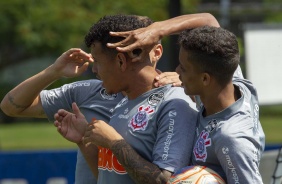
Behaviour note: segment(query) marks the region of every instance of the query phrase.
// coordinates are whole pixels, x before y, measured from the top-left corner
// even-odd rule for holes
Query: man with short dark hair
[[[158,42],[153,45],[151,49],[141,62],[132,62],[130,55],[126,53],[119,52],[106,46],[107,42],[117,42],[123,39],[122,37],[114,37],[109,34],[110,31],[124,31],[133,30],[143,26],[139,16],[131,15],[115,15],[111,16],[105,16],[92,26],[85,38],[86,45],[90,47],[92,56],[94,60],[93,70],[103,82],[103,86],[108,94],[126,92],[126,97],[117,105],[109,122],[102,121],[94,116],[89,125],[77,106],[73,103],[73,114],[61,108],[55,116],[56,121],[54,123],[60,133],[66,138],[73,141],[72,126],[84,134],[84,138],[78,137],[75,141],[79,144],[91,145],[92,144],[99,146],[99,160],[98,164],[99,170],[98,183],[166,183],[173,172],[190,163],[197,111],[195,109],[195,103],[186,95],[181,87],[174,87],[167,85],[157,88],[154,87],[154,79],[158,74],[155,69],[155,63],[159,60],[162,55],[162,46]],[[133,50],[132,53],[138,55],[139,50]]]
[[[112,114],[113,109],[124,96],[122,93],[112,94],[108,94],[102,85],[102,81],[94,79],[73,82],[54,89],[47,90],[46,87],[55,81],[63,77],[75,77],[81,75],[88,68],[89,64],[93,62],[91,55],[78,48],[72,48],[65,52],[51,65],[42,71],[19,84],[4,97],[1,103],[1,108],[7,115],[15,117],[26,117],[47,118],[51,121],[54,121],[54,114],[60,109],[72,110],[72,102],[76,102],[82,112],[88,121],[90,122],[93,117],[108,122]],[[98,166],[98,148],[94,145],[88,146],[87,148],[82,144],[78,144],[79,148],[77,153],[77,157],[75,173],[75,184],[95,184],[98,173],[97,164]],[[178,84],[179,79],[177,78],[175,73],[162,73],[160,79],[154,81],[155,88],[170,83]],[[147,17],[138,17],[139,23],[138,27],[144,27],[151,24],[152,20]],[[87,162],[90,163],[88,167]]]
[[[179,39],[180,48],[179,57],[180,63],[176,70],[180,75],[186,95],[196,95],[201,102],[198,117],[192,157],[192,165],[204,165],[216,171],[230,184],[244,183],[245,184],[262,183],[262,179],[259,171],[259,165],[265,144],[265,136],[259,120],[259,107],[258,96],[255,88],[250,81],[243,79],[239,65],[240,56],[239,53],[238,43],[234,34],[220,27],[216,20],[212,15],[204,13],[199,15],[195,14],[181,16],[170,19],[164,21],[156,22],[145,28],[132,31],[118,33],[114,32],[110,35],[126,37],[120,42],[108,44],[111,48],[116,47],[118,51],[127,52],[137,48],[142,50],[142,55],[134,58],[137,62],[147,53],[147,49],[156,43],[157,38],[176,33],[181,33]],[[195,27],[191,27],[191,20],[197,19],[202,22],[207,22],[206,26],[195,25]]]

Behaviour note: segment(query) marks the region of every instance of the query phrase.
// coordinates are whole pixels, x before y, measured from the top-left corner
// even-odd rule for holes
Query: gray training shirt
[[[59,109],[63,109],[71,111],[73,101],[74,103],[75,101],[89,123],[94,116],[97,119],[109,122],[113,110],[116,105],[124,96],[120,93],[121,94],[108,95],[105,91],[100,80],[92,80],[88,80],[76,82],[69,84],[63,85],[62,87],[50,90],[45,90],[40,93],[42,103],[44,110],[48,117],[49,121],[54,121],[54,115]],[[96,180],[86,162],[80,150],[78,150],[75,177],[75,184],[95,184]]]
[[[179,87],[171,87],[171,85],[167,85],[163,87],[156,88],[145,93],[133,100],[130,100],[126,97],[117,105],[109,124],[114,127],[119,134],[121,134],[128,144],[130,144],[137,153],[146,160],[155,164],[160,168],[173,172],[183,167],[188,165],[191,158],[193,139],[195,133],[195,129],[197,114],[195,103],[185,94],[183,88]],[[99,153],[99,171],[98,184],[108,184],[112,183],[119,184],[127,184],[134,183],[123,167],[119,163],[117,159],[109,149],[100,148]]]
[[[259,161],[262,155],[265,145],[265,136],[259,120],[259,104],[256,90],[252,83],[242,78],[240,67],[233,76],[233,84],[239,88],[241,93],[241,98],[229,107],[218,113],[205,117],[202,116],[204,109],[202,105],[199,112],[195,139],[192,160],[193,165],[204,165],[216,171],[226,180],[228,184],[259,184],[263,183],[259,170]]]

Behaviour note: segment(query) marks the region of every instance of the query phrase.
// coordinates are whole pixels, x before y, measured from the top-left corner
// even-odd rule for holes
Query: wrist
[[[86,147],[85,146],[83,142],[83,139],[82,139],[78,142],[76,142],[77,146],[80,148]]]
[[[52,80],[57,80],[61,78],[62,78],[62,76],[58,70],[56,70],[56,67],[55,69],[54,64],[51,65],[44,70],[45,76],[46,74],[48,78]]]
[[[120,144],[122,142],[127,142],[120,136],[113,139],[114,140],[109,141],[109,146],[108,144],[110,150],[111,149],[114,147],[116,146],[114,145]]]

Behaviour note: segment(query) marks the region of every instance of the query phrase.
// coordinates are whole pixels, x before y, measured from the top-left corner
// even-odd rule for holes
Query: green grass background
[[[50,122],[45,122],[39,121],[41,122],[21,122],[6,124],[0,124],[0,150],[39,150],[62,149],[72,149],[76,148],[76,144],[68,141],[63,138],[57,131],[55,126]]]
[[[0,150],[4,151],[19,150],[39,150],[62,149],[76,149],[76,144],[70,142],[61,137],[61,136],[51,122],[41,122],[22,122],[7,124],[0,124]],[[266,144],[282,144],[282,116],[270,115],[272,116],[267,115],[260,118],[260,120],[266,135]]]

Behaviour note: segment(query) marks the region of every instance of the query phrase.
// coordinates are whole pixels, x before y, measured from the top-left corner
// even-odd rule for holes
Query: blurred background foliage
[[[244,45],[242,35],[242,24],[249,22],[271,22],[282,23],[282,5],[281,0],[229,0],[228,14],[224,13],[222,6],[223,0],[152,0],[148,1],[132,0],[113,1],[111,0],[38,0],[10,0],[8,1],[0,1],[0,83],[0,99],[2,99],[7,92],[20,82],[40,71],[53,62],[62,53],[72,47],[79,47],[86,50],[84,43],[84,37],[91,25],[105,15],[114,14],[133,14],[149,16],[155,21],[163,20],[181,14],[207,12],[212,13],[220,22],[222,27],[226,28],[235,33],[238,37],[242,58],[242,67],[244,71]],[[166,38],[163,40],[164,50],[164,55],[162,59],[167,62],[160,62],[159,68],[164,71],[173,71],[178,62],[177,51],[177,47],[171,44],[175,38]],[[48,87],[51,88],[59,86],[65,83],[95,76],[89,71],[79,79],[61,79]],[[0,123],[8,121],[4,115],[0,113]]]

